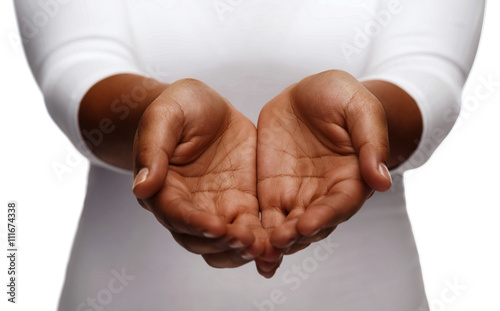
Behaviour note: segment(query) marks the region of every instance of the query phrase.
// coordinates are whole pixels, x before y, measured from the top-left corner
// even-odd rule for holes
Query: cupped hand
[[[225,99],[207,85],[197,80],[185,79],[171,84],[145,111],[141,118],[134,141],[134,172],[135,178],[133,191],[141,205],[153,213],[160,223],[169,229],[176,241],[190,252],[201,254],[209,265],[220,268],[240,266],[261,255],[265,248],[264,239],[268,237],[259,220],[259,209],[256,192],[256,129],[252,122],[242,115]]]
[[[352,217],[375,190],[384,191],[391,187],[391,180],[385,162],[389,154],[387,127],[383,105],[358,80],[343,71],[328,71],[310,76],[286,89],[268,103],[262,110],[259,118],[257,156],[258,198],[261,211],[262,224],[270,234],[264,254],[256,259],[258,271],[264,276],[271,277],[279,266],[283,254],[293,253],[306,247],[311,243],[325,238],[341,223]]]

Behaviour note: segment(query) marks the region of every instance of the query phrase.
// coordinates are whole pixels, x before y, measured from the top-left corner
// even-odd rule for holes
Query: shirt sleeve
[[[45,103],[50,116],[80,152],[88,158],[92,163],[119,171],[126,172],[101,160],[90,152],[91,146],[84,144],[78,125],[78,108],[83,97],[94,84],[105,78],[118,73],[132,73],[145,75],[134,54],[132,38],[128,30],[126,1],[116,0],[93,0],[75,1],[59,0],[49,1],[27,0],[16,0],[15,4],[18,23],[26,55],[33,74],[44,96]]]
[[[382,29],[378,36],[374,33],[368,64],[360,81],[373,80],[383,80],[397,85],[413,97],[421,111],[423,119],[423,133],[417,149],[404,163],[391,171],[395,174],[402,174],[404,171],[418,167],[426,162],[451,130],[460,112],[462,90],[473,63],[477,49],[483,20],[485,0],[384,0],[380,12],[385,11],[375,18]],[[368,31],[375,31],[376,27],[367,24]]]

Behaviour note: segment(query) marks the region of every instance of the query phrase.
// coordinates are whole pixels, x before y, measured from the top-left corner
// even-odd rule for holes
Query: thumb
[[[160,190],[164,185],[168,171],[169,161],[180,139],[184,123],[183,114],[175,110],[179,110],[179,105],[169,103],[169,99],[162,99],[162,102],[153,102],[146,110],[142,116],[135,136],[134,143],[133,157],[134,165],[134,178],[133,191],[136,197],[140,199],[145,199],[150,197]]]
[[[387,123],[385,112],[383,106],[373,94],[366,89],[357,93],[352,97],[351,101],[346,110],[346,123],[355,149],[359,159],[361,173],[364,180],[370,187],[378,191],[387,191],[392,185],[392,181],[386,163],[389,156],[389,143]]]

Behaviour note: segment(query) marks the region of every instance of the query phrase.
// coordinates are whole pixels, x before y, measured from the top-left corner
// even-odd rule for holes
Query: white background
[[[500,173],[500,86],[496,86],[487,98],[478,99],[474,92],[488,76],[500,83],[500,1],[494,0],[488,2],[482,39],[475,64],[464,91],[464,104],[459,121],[452,132],[426,165],[406,174],[407,203],[420,254],[427,294],[433,310],[500,310],[499,294],[500,290],[500,183],[497,177]],[[64,277],[65,268],[83,201],[88,167],[87,161],[75,151],[67,139],[58,129],[47,114],[41,95],[32,77],[19,44],[12,1],[0,1],[0,166],[0,269],[0,310],[55,310]],[[7,203],[10,199],[18,201],[18,237],[19,249],[18,304],[7,303],[6,216]],[[58,163],[68,166],[69,170],[60,179],[52,167]],[[464,288],[454,292],[446,289],[455,281]]]

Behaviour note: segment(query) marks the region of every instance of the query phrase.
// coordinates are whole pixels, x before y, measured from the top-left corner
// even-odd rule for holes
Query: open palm
[[[257,159],[258,193],[263,225],[271,234],[266,253],[256,261],[260,274],[270,277],[279,264],[282,253],[292,253],[328,236],[338,225],[353,216],[361,207],[373,190],[387,190],[391,182],[379,173],[378,162],[384,161],[388,153],[388,143],[384,112],[380,103],[350,75],[337,71],[330,71],[309,77],[288,88],[268,103],[261,112],[258,127],[258,150]]]
[[[149,209],[164,226],[169,229],[177,242],[191,252],[202,254],[207,263],[215,267],[233,267],[241,265],[251,260],[264,250],[262,241],[266,234],[259,220],[259,209],[256,194],[256,130],[254,125],[223,98],[203,83],[193,80],[182,80],[171,85],[146,111],[141,119],[135,142],[136,172],[145,167],[149,168],[147,179],[134,188],[134,192],[140,199],[141,205]]]

